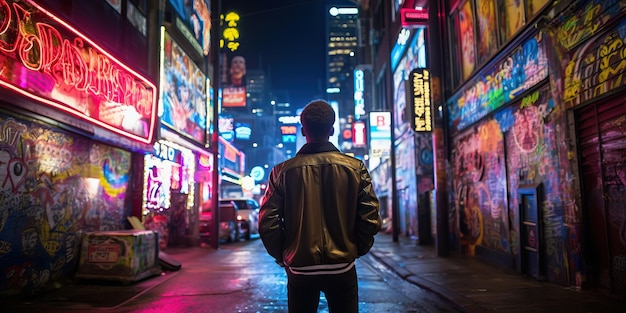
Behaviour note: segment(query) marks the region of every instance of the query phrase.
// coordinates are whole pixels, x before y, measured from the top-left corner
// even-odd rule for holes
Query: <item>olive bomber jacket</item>
[[[342,153],[330,142],[324,143],[306,143],[295,157],[275,166],[270,173],[268,188],[262,202],[259,218],[259,231],[261,239],[268,253],[280,264],[284,263],[287,267],[303,267],[327,264],[352,263],[357,257],[367,254],[374,242],[374,236],[381,228],[378,199],[372,186],[370,174],[362,161]]]

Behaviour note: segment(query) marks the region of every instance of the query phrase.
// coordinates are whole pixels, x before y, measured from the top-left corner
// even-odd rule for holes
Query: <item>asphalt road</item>
[[[145,281],[127,286],[113,284],[99,285],[81,283],[76,285],[65,286],[55,293],[14,306],[4,307],[11,312],[30,312],[45,313],[68,312],[92,312],[103,311],[117,313],[141,312],[146,313],[175,313],[180,312],[191,313],[198,312],[209,313],[240,312],[287,312],[286,276],[283,268],[279,267],[265,251],[260,240],[256,238],[249,241],[221,244],[219,249],[200,247],[170,249],[166,252],[183,263],[180,271],[166,272],[160,277],[149,278]],[[359,312],[459,312],[451,305],[434,295],[402,279],[372,257],[366,256],[357,260],[357,271],[359,278]],[[328,312],[327,302],[322,295],[318,312]]]

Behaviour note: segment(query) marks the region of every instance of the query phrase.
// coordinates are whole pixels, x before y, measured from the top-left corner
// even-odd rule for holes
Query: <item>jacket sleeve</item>
[[[271,172],[269,177],[268,186],[261,205],[259,215],[259,232],[261,240],[269,255],[273,257],[277,263],[282,264],[283,260],[284,227],[283,224],[283,197],[281,193],[280,187],[277,182],[279,172],[275,167]]]
[[[382,224],[382,220],[379,211],[379,201],[374,191],[370,175],[367,169],[363,163],[361,163],[360,171],[361,179],[361,188],[358,197],[358,201],[357,216],[355,228],[357,237],[357,251],[359,256],[365,255],[370,249],[374,242],[374,236],[380,231]]]

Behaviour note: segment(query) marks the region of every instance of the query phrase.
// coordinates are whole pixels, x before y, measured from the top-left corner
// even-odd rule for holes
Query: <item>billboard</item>
[[[199,45],[199,49],[205,56],[209,54],[210,48],[210,31],[212,26],[211,19],[211,10],[210,1],[206,0],[169,0],[171,5],[179,16],[179,20],[176,21],[176,27],[185,33],[185,28],[191,31],[192,36],[196,42],[191,42],[194,46]]]
[[[206,144],[207,134],[207,118],[208,114],[207,95],[207,80],[205,75],[176,42],[170,37],[163,27],[162,29],[162,43],[161,94],[161,103],[159,114],[162,123],[173,130],[202,144]]]
[[[244,57],[237,55],[230,58],[228,61],[226,57],[223,58],[222,87],[222,107],[246,107],[246,81],[245,77],[246,73],[246,61]],[[224,69],[228,63],[228,69],[227,74]]]

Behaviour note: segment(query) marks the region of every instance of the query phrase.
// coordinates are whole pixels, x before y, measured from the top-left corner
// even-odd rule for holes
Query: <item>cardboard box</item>
[[[161,269],[158,263],[159,248],[158,243],[158,235],[153,231],[126,230],[108,231],[83,233],[81,237],[80,257],[76,278],[93,279],[117,280],[123,283],[128,283],[140,280],[153,275],[161,274]]]

